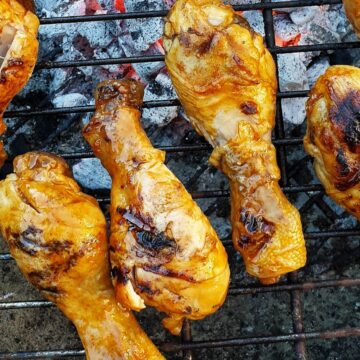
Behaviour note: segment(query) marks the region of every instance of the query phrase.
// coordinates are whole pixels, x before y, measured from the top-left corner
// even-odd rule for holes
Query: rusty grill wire
[[[205,341],[197,341],[192,339],[190,321],[185,322],[180,342],[158,344],[161,350],[167,352],[183,352],[183,359],[192,360],[192,349],[237,347],[248,345],[273,344],[283,342],[294,342],[297,360],[307,359],[306,350],[306,340],[343,338],[353,336],[360,336],[360,328],[343,328],[319,332],[306,332],[302,317],[302,305],[301,292],[316,289],[360,286],[360,278],[316,281],[299,283],[297,271],[289,274],[287,283],[270,286],[264,286],[230,287],[229,296],[236,296],[249,294],[287,292],[291,294],[291,303],[293,327],[293,333],[270,336],[241,337],[229,339],[212,339]],[[277,64],[277,55],[290,53],[360,48],[360,41],[336,43],[327,43],[302,46],[278,47],[275,43],[275,38],[273,18],[273,10],[282,8],[341,4],[342,0],[313,0],[310,5],[308,0],[273,2],[269,0],[263,0],[258,3],[233,6],[236,11],[263,10],[263,14],[266,44]],[[278,153],[278,160],[282,178],[282,188],[285,193],[317,192],[321,194],[325,191],[320,184],[314,184],[302,186],[289,186],[286,168],[286,147],[302,144],[302,138],[286,138],[282,114],[281,99],[290,98],[306,97],[309,91],[287,91],[277,93],[277,112],[274,143],[277,147]],[[73,61],[38,62],[35,70],[61,68],[154,62],[164,61],[164,56],[157,55],[153,56],[135,56],[131,57]],[[130,13],[119,13],[96,15],[46,18],[40,20],[41,25],[89,22],[160,17],[166,16],[167,11],[143,11]],[[23,359],[76,357],[86,355],[83,349],[76,350],[53,350],[0,353],[0,359]],[[50,109],[9,111],[5,113],[5,118],[26,118],[47,115],[59,115],[94,112],[94,106],[81,106]],[[360,228],[351,230],[341,230],[306,232],[304,237],[308,240],[335,237],[341,237],[360,236]],[[51,302],[42,300],[38,301],[0,302],[0,310],[42,308],[54,306]],[[189,152],[210,151],[210,146],[206,144],[189,145],[157,147],[169,153],[181,152],[185,154]],[[223,190],[192,192],[194,199],[229,197],[229,191]],[[154,108],[180,105],[177,99],[144,102],[144,108]],[[65,159],[77,159],[94,157],[92,152],[60,153]],[[110,200],[109,196],[97,196],[99,203],[108,204]],[[7,261],[13,259],[9,253],[2,253],[0,257],[0,261]],[[227,248],[233,245],[229,238],[222,241]]]

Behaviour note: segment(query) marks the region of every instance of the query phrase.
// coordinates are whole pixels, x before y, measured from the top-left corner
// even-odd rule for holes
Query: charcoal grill
[[[209,338],[201,341],[192,336],[190,321],[185,322],[181,339],[175,339],[158,344],[170,359],[174,353],[186,360],[194,359],[193,351],[201,349],[238,347],[241,355],[241,347],[248,345],[254,346],[287,342],[293,345],[296,359],[302,360],[312,356],[306,349],[307,341],[319,339],[324,340],[360,336],[360,327],[331,328],[324,331],[314,331],[308,332],[304,325],[302,296],[304,291],[317,290],[323,288],[331,288],[337,291],[345,287],[356,287],[360,285],[360,278],[343,278],[332,280],[299,281],[297,271],[288,276],[286,281],[277,285],[265,287],[260,285],[242,286],[230,286],[229,297],[253,294],[286,292],[290,294],[293,332],[266,336],[257,333],[252,336],[229,338]],[[234,6],[237,11],[254,10],[263,10],[266,43],[275,60],[279,54],[360,48],[360,42],[324,43],[304,46],[276,47],[273,18],[273,10],[278,9],[314,5],[333,5],[340,4],[342,0],[285,1],[276,3],[264,0],[258,3]],[[302,137],[290,137],[285,135],[281,99],[307,97],[307,91],[286,91],[277,93],[277,119],[274,134],[274,143],[277,147],[279,165],[281,170],[283,191],[287,194],[309,193],[313,194],[306,206],[309,207],[323,195],[324,190],[320,184],[298,185],[290,185],[287,169],[287,152],[290,146],[302,145]],[[167,11],[143,11],[139,12],[44,18],[40,20],[43,27],[49,24],[60,24],[132,19],[146,19],[165,16]],[[160,55],[73,61],[61,61],[39,62],[35,70],[118,64],[161,62],[165,59]],[[84,350],[80,349],[30,351],[2,352],[0,339],[0,359],[71,358],[84,357]],[[93,106],[7,111],[5,118],[31,118],[36,119],[41,116],[58,116],[93,112]],[[360,236],[360,228],[352,229],[333,229],[325,231],[314,231],[304,233],[307,240],[335,238],[348,238]],[[0,302],[0,312],[11,310],[25,311],[31,308],[44,308],[54,306],[49,302],[41,300],[37,301],[24,301]],[[210,150],[209,145],[200,143],[158,147],[170,153],[179,153],[185,156],[190,153]],[[226,190],[208,190],[192,192],[194,199],[221,198],[228,198],[230,193]],[[179,106],[178,99],[145,101],[144,108],[154,108]],[[93,157],[92,151],[60,153],[65,159],[74,160]],[[110,201],[108,193],[97,193],[97,200],[105,206]],[[0,265],[13,261],[10,254],[3,252],[0,256]],[[224,239],[223,242],[229,252],[233,252],[230,239]],[[342,358],[340,353],[338,358]]]

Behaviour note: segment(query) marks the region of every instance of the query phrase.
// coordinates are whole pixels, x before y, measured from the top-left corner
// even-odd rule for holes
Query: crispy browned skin
[[[1,0],[0,3],[0,135],[2,135],[6,129],[2,117],[8,105],[15,95],[24,87],[31,75],[36,62],[38,49],[38,42],[36,38],[39,25],[39,20],[33,12],[33,3],[29,0]],[[6,158],[6,154],[3,148],[3,143],[0,141],[0,169]]]
[[[307,131],[304,141],[306,151],[315,158],[314,165],[317,175],[324,186],[328,195],[353,215],[360,219],[360,69],[349,66],[333,66],[328,69],[324,75],[320,77],[312,89],[307,104]]]
[[[61,158],[45,153],[29,153],[14,159],[14,173],[0,183],[0,229],[2,235],[9,245],[11,253],[19,267],[30,283],[37,287],[45,297],[55,303],[75,325],[81,338],[89,360],[152,359],[164,359],[142,330],[131,313],[118,305],[115,299],[115,294],[111,282],[105,219],[95,199],[82,193],[74,180],[68,167]]]
[[[111,196],[111,221],[110,254],[115,280],[116,293],[119,300],[128,307],[135,310],[141,310],[146,304],[157,308],[168,316],[162,323],[174,334],[179,334],[184,318],[200,319],[216,311],[224,302],[229,282],[229,268],[225,249],[205,216],[177,178],[164,166],[165,154],[153,147],[141,126],[139,109],[142,104],[143,88],[140,83],[129,80],[121,81],[110,81],[99,84],[96,96],[96,113],[83,133],[104,166],[109,172],[113,181]]]
[[[275,103],[277,86],[274,62],[264,45],[262,37],[251,29],[248,23],[229,6],[224,6],[220,0],[178,0],[168,15],[164,32],[164,44],[166,52],[166,63],[174,85],[186,113],[196,130],[208,140],[214,148],[210,162],[225,173],[230,179],[233,234],[233,241],[236,248],[242,255],[249,273],[259,278],[265,284],[275,283],[281,275],[304,266],[306,259],[306,252],[299,213],[288,201],[279,187],[280,172],[277,165],[275,149],[271,142],[271,134],[275,120]]]
[[[359,38],[360,36],[360,0],[343,0],[343,2],[346,14],[354,28],[355,31]]]

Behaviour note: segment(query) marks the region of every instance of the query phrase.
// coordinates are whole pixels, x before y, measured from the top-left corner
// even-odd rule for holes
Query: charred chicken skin
[[[271,143],[271,132],[274,126],[277,83],[273,59],[265,47],[262,37],[251,29],[246,20],[219,0],[177,0],[166,20],[164,32],[164,45],[166,52],[166,64],[177,93],[188,117],[198,133],[204,136],[214,148],[210,162],[229,177],[231,189],[231,217],[233,229],[233,241],[236,248],[242,254],[248,273],[259,278],[263,284],[274,284],[281,275],[304,266],[306,259],[306,252],[299,213],[288,201],[279,187],[280,172],[277,165],[275,148]]]
[[[111,220],[110,255],[117,297],[120,302],[129,308],[138,311],[149,305],[167,314],[162,324],[174,334],[179,335],[184,318],[201,319],[217,310],[224,303],[229,283],[229,267],[225,250],[208,220],[177,178],[164,166],[165,154],[153,147],[141,126],[139,109],[143,99],[143,86],[138,82],[130,80],[104,82],[98,85],[96,96],[96,112],[90,123],[85,127],[83,134],[112,177],[111,204]]]
[[[61,158],[45,153],[29,153],[14,160],[14,174],[8,175],[6,179],[0,183],[0,230],[3,237],[9,244],[10,250],[20,269],[30,283],[37,287],[45,297],[56,304],[61,310],[75,325],[81,338],[89,360],[152,359],[164,359],[144,333],[131,313],[117,304],[111,280],[105,219],[95,199],[82,193],[74,180],[68,167]]]
[[[39,21],[35,14],[30,0],[1,0],[0,3],[0,136],[7,130],[2,117],[8,105],[15,95],[25,86],[31,75],[36,62],[38,49],[38,42],[36,38],[39,25]],[[0,141],[0,169],[6,158],[6,154],[3,148],[3,143]]]
[[[360,36],[360,0],[343,0],[343,4],[345,9],[346,14],[359,38]]]
[[[353,215],[360,219],[360,68],[348,66],[332,66],[318,80],[312,89],[307,104],[307,131],[304,141],[306,151],[315,158],[314,165],[317,175],[324,186],[328,195]]]

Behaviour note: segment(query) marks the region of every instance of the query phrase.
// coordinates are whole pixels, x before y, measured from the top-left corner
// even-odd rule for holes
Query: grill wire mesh
[[[324,288],[340,289],[346,287],[356,287],[360,285],[360,278],[342,278],[334,280],[299,281],[297,271],[288,276],[287,282],[268,287],[258,285],[246,286],[230,286],[229,297],[267,293],[280,293],[285,292],[290,294],[291,304],[292,325],[293,331],[289,333],[266,336],[239,337],[228,339],[217,338],[213,339],[199,340],[192,338],[190,321],[185,323],[181,339],[159,344],[160,348],[170,356],[171,353],[181,353],[183,359],[192,359],[194,350],[214,348],[240,347],[246,345],[263,345],[287,342],[293,345],[296,359],[304,359],[311,358],[311,354],[307,354],[306,344],[307,340],[321,339],[323,340],[356,336],[360,336],[360,327],[348,327],[308,332],[304,326],[302,297],[304,292]],[[287,1],[274,3],[265,0],[260,3],[234,6],[236,10],[263,10],[266,43],[275,60],[281,54],[315,51],[321,51],[360,48],[360,42],[324,43],[305,46],[277,47],[275,41],[273,10],[278,8],[308,6],[310,1]],[[282,188],[286,194],[312,193],[323,195],[323,187],[317,184],[301,185],[291,185],[287,171],[287,153],[289,146],[302,145],[302,137],[287,137],[284,128],[281,99],[307,97],[307,91],[287,91],[278,93],[277,104],[277,114],[274,143],[277,147],[278,153],[278,160],[282,177]],[[118,64],[147,63],[163,61],[163,56],[158,55],[150,56],[136,56],[121,58],[69,61],[39,62],[35,70]],[[98,15],[46,18],[41,19],[41,25],[91,22],[131,19],[145,19],[165,16],[167,11],[143,11],[134,13],[121,13]],[[84,357],[84,350],[46,350],[39,351],[0,352],[0,359],[51,358]],[[93,106],[76,107],[55,109],[25,110],[8,111],[5,118],[35,118],[41,116],[58,116],[77,113],[88,113],[94,110]],[[335,238],[348,238],[360,236],[360,229],[356,229],[306,232],[304,237],[308,240]],[[35,308],[46,308],[54,305],[44,300],[31,301],[0,302],[0,311],[28,309]],[[207,144],[188,144],[175,146],[165,146],[159,147],[169,153],[180,153],[186,156],[190,153],[211,150]],[[201,191],[192,192],[194,199],[221,198],[228,198],[230,193],[226,190]],[[144,108],[159,108],[167,106],[179,106],[178,99],[166,100],[146,101]],[[74,160],[93,157],[92,153],[88,151],[69,153],[60,153],[65,159]],[[330,5],[340,4],[341,0],[312,0],[311,5]],[[99,203],[105,205],[109,203],[109,197],[106,192],[97,196]],[[0,258],[1,263],[13,261],[9,253],[1,253]],[[223,241],[229,252],[233,251],[230,240],[226,239]]]

